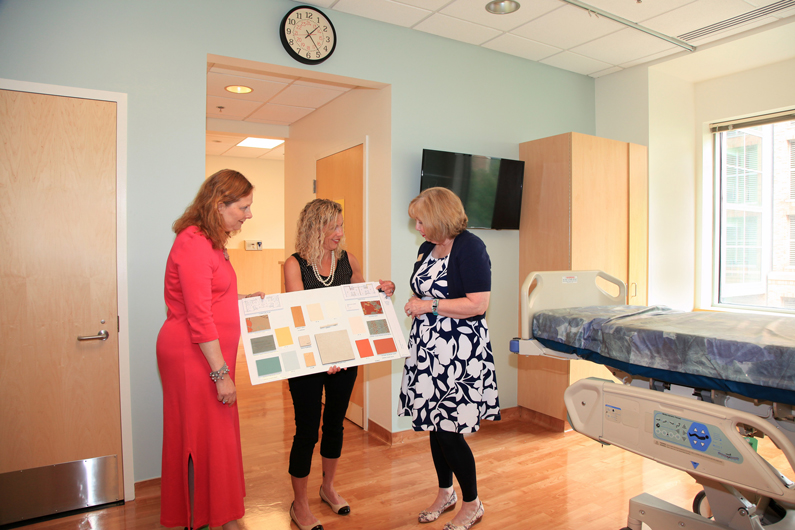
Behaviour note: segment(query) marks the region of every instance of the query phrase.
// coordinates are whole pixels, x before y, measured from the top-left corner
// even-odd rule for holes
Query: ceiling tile
[[[753,7],[741,0],[699,0],[692,3],[670,11],[665,14],[644,21],[643,26],[671,36],[678,36],[734,17],[754,9]]]
[[[281,105],[285,105],[297,107],[307,107],[313,110],[320,107],[344,93],[338,90],[332,90],[315,86],[306,86],[293,84],[273,98],[269,103],[275,103]]]
[[[646,63],[672,55],[686,51],[684,49],[673,45],[672,47],[664,51],[631,60],[620,64],[619,66],[625,69],[641,64]]]
[[[485,8],[487,0],[456,0],[438,12],[440,13],[488,27],[506,31],[513,29],[548,12],[555,10],[561,6],[560,0],[542,0],[522,1],[520,9],[513,13],[504,15],[499,15],[488,12]]]
[[[561,49],[521,37],[509,34],[504,34],[482,45],[484,47],[506,53],[534,61],[538,61],[544,58],[562,51]]]
[[[221,135],[216,133],[206,133],[206,154],[218,156],[234,146],[242,140],[242,137]]]
[[[301,4],[309,4],[314,5],[320,7],[329,7],[333,5],[336,0],[313,0],[309,1],[301,0],[292,0],[295,2]]]
[[[235,146],[223,153],[223,156],[229,156],[243,158],[259,158],[263,155],[271,149],[266,149],[247,147],[243,147]]]
[[[616,66],[603,70],[589,74],[591,76],[589,77],[597,78],[605,76],[622,70],[622,68],[617,66]]]
[[[641,57],[645,57],[675,47],[671,43],[632,28],[627,28],[605,36],[585,44],[572,48],[570,51],[614,65],[618,65]]]
[[[228,98],[224,98],[207,95],[207,116],[210,117],[226,119],[243,119],[263,104],[260,102],[254,102]]]
[[[248,121],[267,123],[290,124],[311,113],[314,109],[310,108],[273,104],[270,103],[265,105],[249,117]]]
[[[444,15],[439,14],[435,14],[413,28],[417,30],[452,39],[472,44],[481,44],[499,35],[501,32],[495,29],[479,25]]]
[[[341,0],[334,6],[334,10],[340,11],[359,16],[405,27],[411,27],[430,15],[431,11],[387,0]]]
[[[295,81],[294,85],[299,86],[315,87],[330,90],[335,90],[341,92],[346,92],[356,87],[352,85],[335,84],[316,81],[305,79],[299,79]]]
[[[612,65],[571,52],[565,51],[564,52],[547,58],[540,61],[542,63],[581,74],[586,75],[610,68]]]
[[[285,144],[284,143],[276,147],[259,156],[260,159],[283,160],[284,158],[284,148]]]
[[[613,14],[637,23],[662,14],[687,4],[694,2],[694,0],[648,0],[641,2],[634,0],[587,0],[583,2]]]
[[[213,96],[251,101],[265,102],[287,87],[287,83],[276,83],[257,79],[234,76],[211,72],[207,74],[207,92],[208,96]],[[236,94],[226,91],[225,87],[232,85],[240,85],[247,86],[253,89],[252,93],[244,94]]]
[[[394,0],[395,2],[409,5],[429,10],[435,11],[443,7],[451,1],[449,0]]]
[[[511,32],[513,34],[532,39],[560,48],[567,49],[627,27],[605,17],[596,16],[582,9],[571,6],[565,6],[538,18]]]

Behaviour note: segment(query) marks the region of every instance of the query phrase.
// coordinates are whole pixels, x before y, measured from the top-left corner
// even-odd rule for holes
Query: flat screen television
[[[423,149],[420,191],[433,187],[442,187],[450,189],[461,199],[468,218],[468,228],[505,229],[519,229],[521,209],[524,168],[524,161]]]

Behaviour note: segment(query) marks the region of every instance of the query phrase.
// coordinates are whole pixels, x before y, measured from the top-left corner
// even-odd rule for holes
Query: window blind
[[[789,110],[768,114],[714,123],[709,124],[710,131],[714,133],[727,131],[779,122],[795,120],[795,109],[789,109]]]

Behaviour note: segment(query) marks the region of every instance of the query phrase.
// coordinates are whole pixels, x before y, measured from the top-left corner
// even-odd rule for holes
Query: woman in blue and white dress
[[[409,214],[416,222],[415,227],[426,240],[420,247],[410,283],[414,294],[405,306],[406,315],[413,319],[409,341],[410,355],[405,364],[400,395],[399,416],[411,416],[414,431],[429,431],[431,451],[437,474],[439,489],[435,501],[417,517],[423,523],[435,521],[444,512],[455,507],[458,499],[452,484],[454,474],[462,490],[463,504],[455,517],[444,526],[445,530],[466,530],[481,520],[484,510],[478,495],[474,456],[463,435],[477,431],[481,419],[500,420],[500,412],[493,356],[485,314],[489,303],[491,283],[491,264],[485,245],[478,237],[466,230],[467,217],[460,199],[446,188],[431,188],[424,191],[410,203]]]

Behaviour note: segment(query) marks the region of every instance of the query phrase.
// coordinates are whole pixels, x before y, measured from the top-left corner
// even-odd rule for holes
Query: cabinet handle
[[[637,295],[637,285],[636,283],[632,283],[630,284],[631,288],[631,293],[630,297],[636,297]]]

